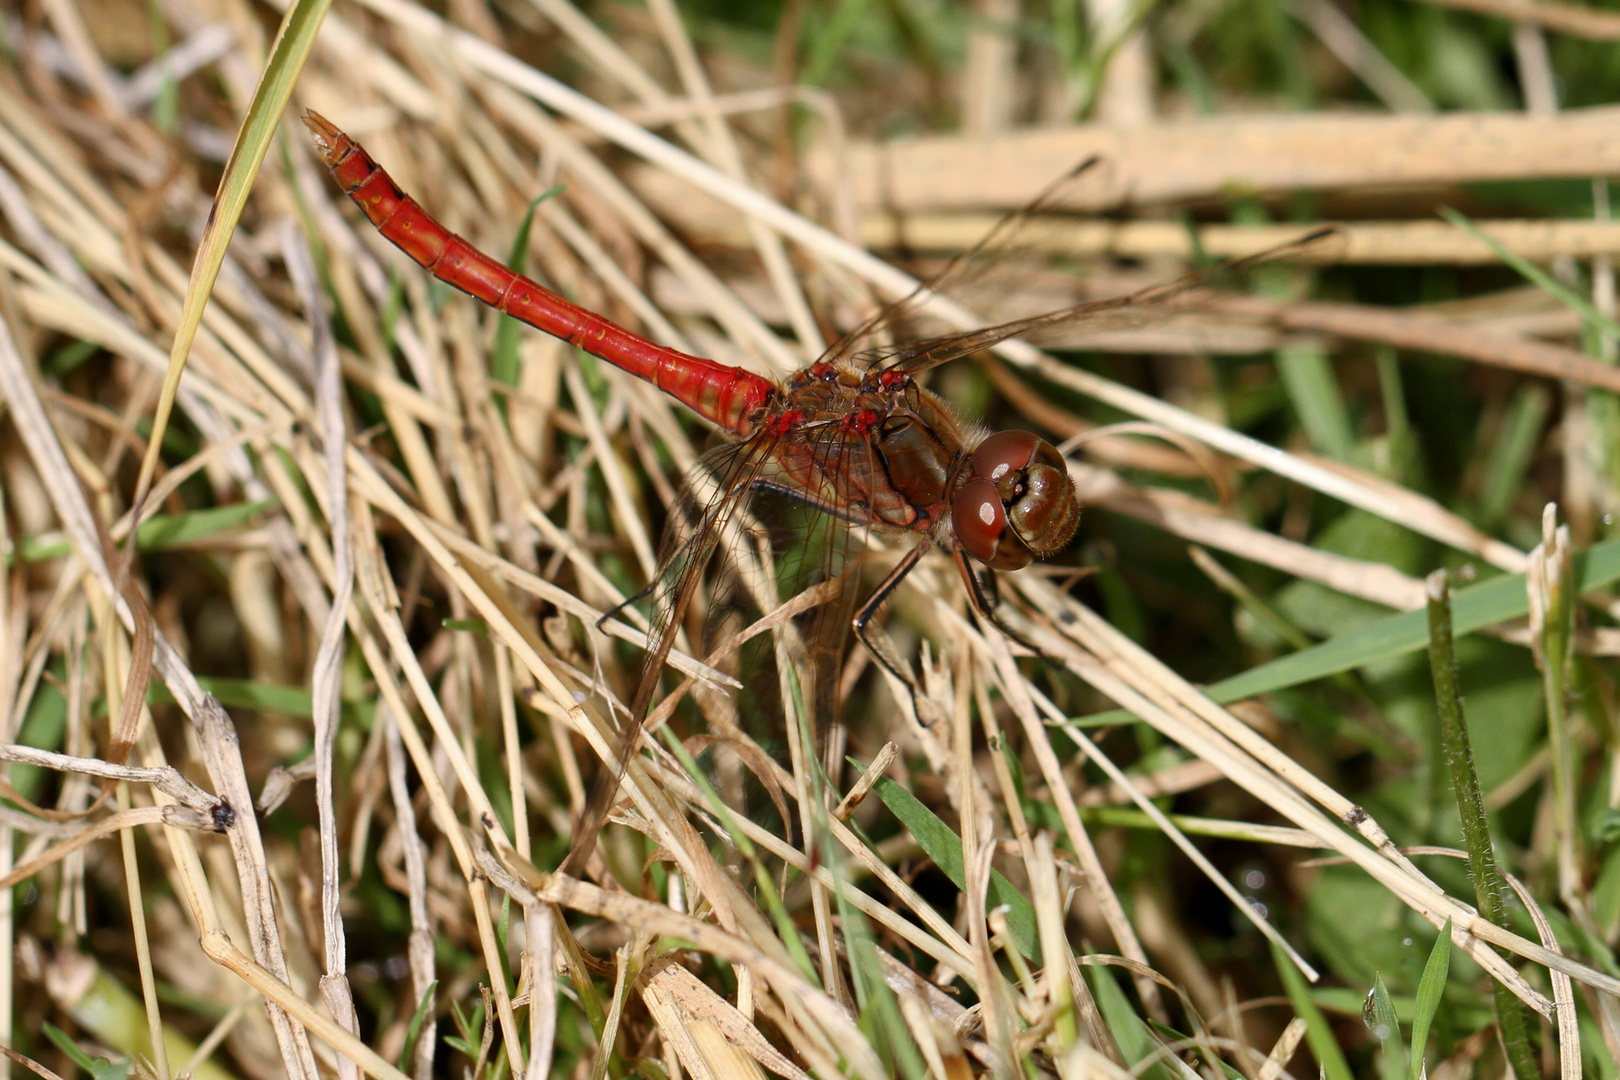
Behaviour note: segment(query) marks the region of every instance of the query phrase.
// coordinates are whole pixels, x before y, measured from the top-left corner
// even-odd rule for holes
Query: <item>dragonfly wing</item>
[[[1245,258],[1221,261],[1166,282],[1115,297],[1092,301],[963,333],[926,338],[873,354],[874,363],[913,375],[1015,338],[1028,338],[1038,343],[1045,334],[1111,331],[1135,327],[1162,318],[1177,307],[1177,301],[1189,301],[1212,286],[1221,276],[1273,261],[1289,253],[1337,234],[1336,230],[1328,227]]]
[[[705,457],[672,508],[656,583],[654,609],[648,636],[649,645],[628,715],[621,726],[614,753],[582,813],[560,872],[575,873],[590,855],[619,791],[626,768],[639,743],[643,725],[686,610],[701,585],[703,573],[728,525],[733,521],[753,480],[768,467],[776,438],[763,430],[750,440],[725,446]],[[697,496],[694,481],[702,481],[706,492]]]
[[[1093,156],[1085,159],[1057,178],[1025,205],[1003,214],[991,228],[970,247],[956,254],[942,267],[901,298],[882,305],[873,313],[828,348],[824,358],[850,360],[862,355],[861,345],[881,329],[894,329],[917,318],[930,297],[959,288],[982,275],[985,269],[1003,264],[1018,247],[1018,238],[1033,221],[1064,204],[1086,174],[1102,163],[1100,158]]]
[[[744,689],[724,700],[694,694],[698,713],[707,720],[716,745],[757,737],[780,748],[783,736],[796,729],[805,742],[789,751],[832,745],[823,733],[839,714],[838,679],[853,617],[856,590],[846,587],[856,565],[851,557],[852,528],[870,525],[871,478],[878,468],[870,442],[831,419],[815,418],[777,436],[762,434],[750,442],[709,453],[687,487],[689,494],[673,506],[664,544],[649,653],[631,706],[632,723],[623,729],[609,778],[600,783],[582,820],[567,867],[575,867],[592,851],[647,716],[663,713],[665,704],[652,711],[667,653],[686,612],[706,588],[704,651],[719,644],[705,662],[762,669],[743,679]],[[785,660],[771,664],[772,638],[746,639],[764,627],[780,635]],[[764,536],[785,542],[764,544],[750,556],[733,548]],[[748,611],[760,614],[747,628],[731,616]],[[800,723],[786,728],[779,722],[784,711],[794,711]],[[769,617],[781,604],[793,602],[794,614]],[[720,549],[728,565],[706,575]],[[716,783],[728,801],[743,789]],[[788,528],[770,530],[765,521],[790,519]]]
[[[875,358],[880,365],[914,375],[965,356],[991,348],[1007,340],[1025,338],[1038,341],[1043,332],[1060,330],[1065,333],[1098,332],[1131,328],[1163,317],[1177,298],[1189,294],[1203,279],[1186,282],[1186,287],[1170,292],[1163,286],[1104,300],[1092,301],[971,331],[918,340],[890,350]]]

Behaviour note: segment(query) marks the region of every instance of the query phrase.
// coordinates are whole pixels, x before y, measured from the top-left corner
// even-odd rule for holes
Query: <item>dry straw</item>
[[[54,2],[15,44],[25,78],[0,77],[0,552],[0,759],[118,786],[118,807],[94,808],[87,780],[62,780],[58,804],[0,816],[0,871],[58,897],[118,879],[142,925],[134,958],[65,918],[59,944],[146,988],[136,1031],[100,1028],[70,995],[4,1012],[63,1022],[165,1074],[426,1076],[483,1061],[541,1080],[556,1058],[595,1080],[645,1057],[673,1076],[1012,1075],[1029,1061],[1067,1076],[1126,1075],[1127,1048],[1081,965],[1123,966],[1148,1017],[1200,1031],[1188,1047],[1259,1077],[1280,1077],[1303,1037],[1297,1018],[1257,1050],[1217,996],[1179,997],[1157,968],[1169,933],[1140,925],[1154,900],[1115,891],[1120,846],[1092,813],[1130,802],[1304,973],[1317,973],[1189,837],[1199,831],[1330,851],[1435,927],[1556,1028],[1569,1067],[1574,982],[1601,999],[1620,980],[1561,954],[1544,922],[1537,941],[1483,922],[1349,799],[1227,709],[1037,570],[1006,579],[1011,617],[1042,658],[970,618],[948,561],[930,555],[893,601],[894,649],[920,661],[916,694],[873,666],[850,671],[842,730],[815,685],[782,683],[788,734],[752,725],[736,658],[758,637],[786,671],[809,653],[791,616],[837,592],[830,587],[744,625],[709,652],[687,618],[668,662],[684,678],[627,761],[616,738],[649,623],[626,596],[658,574],[657,529],[704,440],[660,393],[445,295],[355,216],[294,124],[269,156],[271,123],[246,104],[265,53],[250,6],[228,3],[213,22],[178,1],[164,9],[188,33],[182,90],[190,126],[162,134],[143,112],[146,90],[108,69],[74,5]],[[525,31],[543,30],[584,74],[575,90],[500,44],[521,35],[477,5],[451,4],[456,23],[408,0],[367,0],[326,14],[290,100],[331,114],[447,225],[503,259],[510,252],[574,298],[673,345],[780,375],[800,368],[879,303],[914,294],[916,279],[859,244],[958,252],[985,222],[956,212],[1015,205],[1087,153],[1105,161],[1068,210],[1334,185],[1352,189],[1620,171],[1614,114],[1306,117],[1247,116],[880,144],[847,140],[837,103],[821,91],[719,89],[670,2],[612,35],[560,0],[500,9]],[[1393,611],[1422,604],[1422,583],[1389,562],[1332,553],[1248,521],[1231,493],[1255,477],[1389,521],[1462,558],[1522,574],[1528,555],[1434,499],[1372,471],[1262,441],[1212,417],[1008,339],[989,370],[1005,401],[1077,448],[1071,472],[1088,506]],[[1081,325],[1086,345],[1197,353],[1375,345],[1443,355],[1583,393],[1620,389],[1615,367],[1571,341],[1580,321],[1503,293],[1489,309],[1390,310],[1192,291],[1138,315]],[[1196,248],[1240,258],[1296,238],[1289,230],[1181,229],[1162,220],[1066,221],[1028,235],[1072,258],[1182,260]],[[1431,220],[1356,223],[1300,253],[1308,262],[1479,264],[1495,249]],[[1522,220],[1487,230],[1528,259],[1609,256],[1620,247],[1614,223]],[[1105,756],[1120,746],[1075,724],[1075,701],[1126,708],[1184,755],[1139,776]],[[261,170],[233,240],[204,180],[244,114],[262,127]],[[804,216],[778,199],[753,121],[808,116]],[[597,775],[623,777],[611,827],[586,841],[580,874],[546,873]],[[1222,783],[1288,826],[1172,819],[1153,799]],[[223,1009],[202,1047],[178,1042],[157,980]],[[18,746],[23,720],[50,694],[67,703],[61,754]],[[916,312],[960,330],[1019,313],[924,292]],[[761,590],[777,554],[739,528],[725,560]],[[0,957],[48,923],[0,903]],[[905,801],[922,808],[896,843],[872,845],[865,830]],[[1103,430],[1054,399],[1051,386],[1134,419]],[[1600,36],[1553,4],[1508,4],[1505,13]],[[130,742],[109,739],[90,704],[129,699]],[[955,913],[911,873],[926,855],[961,893]],[[725,799],[753,784],[787,824],[774,829]],[[188,604],[228,602],[232,657]],[[194,236],[217,256],[218,285],[187,274]],[[892,741],[900,751],[849,772],[840,751]],[[747,250],[710,263],[685,245],[694,236]],[[886,537],[856,537],[857,561],[897,557]],[[1612,628],[1572,638],[1587,654],[1616,652]],[[1085,791],[1075,746],[1108,783]],[[68,552],[34,560],[27,551],[60,539]],[[248,506],[234,521],[187,511]]]

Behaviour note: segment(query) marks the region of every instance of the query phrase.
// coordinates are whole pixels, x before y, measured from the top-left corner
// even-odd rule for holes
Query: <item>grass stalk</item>
[[[1440,724],[1442,749],[1451,778],[1480,916],[1503,929],[1508,927],[1502,895],[1504,885],[1495,858],[1484,802],[1478,781],[1462,701],[1452,630],[1449,571],[1437,570],[1426,578],[1430,632],[1429,658]],[[1531,1048],[1525,1009],[1505,984],[1493,981],[1492,987],[1500,1037],[1510,1065],[1518,1080],[1535,1080],[1540,1074]]]

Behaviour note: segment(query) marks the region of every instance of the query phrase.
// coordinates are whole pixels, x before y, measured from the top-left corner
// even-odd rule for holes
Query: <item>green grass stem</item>
[[[1427,577],[1430,659],[1444,754],[1451,777],[1478,907],[1482,916],[1498,927],[1508,928],[1502,896],[1503,882],[1495,860],[1483,798],[1478,781],[1462,703],[1453,638],[1453,625],[1448,572],[1440,569]],[[1533,1080],[1540,1076],[1531,1047],[1524,1008],[1508,987],[1493,980],[1493,990],[1500,1033],[1513,1071],[1518,1080]]]

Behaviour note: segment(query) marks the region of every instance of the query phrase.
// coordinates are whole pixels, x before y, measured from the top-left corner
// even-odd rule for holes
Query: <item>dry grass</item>
[[[658,526],[712,435],[655,390],[447,292],[379,238],[335,189],[295,121],[269,155],[195,338],[138,527],[133,508],[176,329],[187,326],[188,267],[268,46],[263,9],[234,0],[151,9],[176,44],[165,81],[141,5],[50,0],[3,26],[11,67],[0,75],[0,755],[11,764],[1,812],[0,1041],[64,1074],[77,1066],[42,1025],[156,1076],[742,1076],[1287,1075],[1401,1069],[1402,1031],[1381,1043],[1310,1004],[1348,1012],[1381,972],[1400,1005],[1440,1013],[1431,1076],[1504,1068],[1485,989],[1493,979],[1530,1008],[1545,1069],[1597,1073],[1615,1075],[1620,1026],[1610,952],[1620,928],[1605,822],[1614,809],[1614,551],[1561,561],[1611,535],[1620,449],[1612,322],[1510,283],[1495,247],[1431,218],[1439,198],[1489,210],[1463,183],[1618,171],[1612,115],[1275,116],[1248,103],[1198,120],[1155,121],[1150,53],[1102,34],[1089,47],[1115,66],[1046,70],[978,28],[963,77],[966,134],[882,144],[892,116],[939,120],[956,80],[927,64],[868,72],[860,93],[792,88],[794,39],[767,62],[717,31],[697,47],[667,0],[585,16],[562,1],[449,4],[447,18],[405,0],[367,0],[330,11],[292,99],[345,127],[445,224],[503,259],[525,234],[524,265],[565,294],[665,344],[783,376],[938,263],[1087,152],[1104,164],[1072,204],[1104,218],[1054,218],[968,289],[920,302],[916,319],[964,330],[1173,277],[1197,249],[1246,256],[1299,230],[1172,226],[1168,212],[1253,215],[1295,187],[1328,188],[1342,232],[1252,274],[1261,296],[1193,291],[1152,316],[1069,327],[1058,357],[1018,341],[940,372],[934,386],[1001,424],[1037,425],[1064,444],[1089,514],[1076,552],[1002,580],[1003,599],[1037,657],[973,618],[947,558],[929,556],[895,597],[885,631],[920,675],[917,699],[848,641],[838,710],[794,697],[797,616],[828,589],[705,646],[709,596],[695,602],[641,754],[616,767],[616,705],[635,690],[648,620],[625,600],[657,575]],[[1492,631],[1463,680],[1499,673],[1471,707],[1551,717],[1486,784],[1507,869],[1525,881],[1515,922],[1491,925],[1445,857],[1456,845],[1427,682],[1407,688],[1426,570],[1469,563],[1504,575],[1457,596],[1458,629]],[[1613,308],[1614,223],[1525,216],[1485,231]],[[556,873],[594,779],[623,767],[620,803],[579,875]],[[1333,267],[1488,266],[1441,295],[1401,268],[1390,288]],[[1458,954],[1445,1000],[1410,958],[1448,922]],[[1315,60],[1388,75],[1371,42],[1338,27]],[[1010,133],[1009,116],[1092,107],[1119,122]],[[757,585],[773,552],[740,534],[720,561]],[[1212,12],[1175,5],[1153,33],[1186,47]],[[1513,4],[1549,26],[1582,31],[1565,6]],[[929,257],[887,262],[861,246],[899,241]],[[1455,407],[1480,432],[1413,426]],[[1348,989],[1309,996],[1299,975]],[[876,568],[901,550],[877,537]]]

